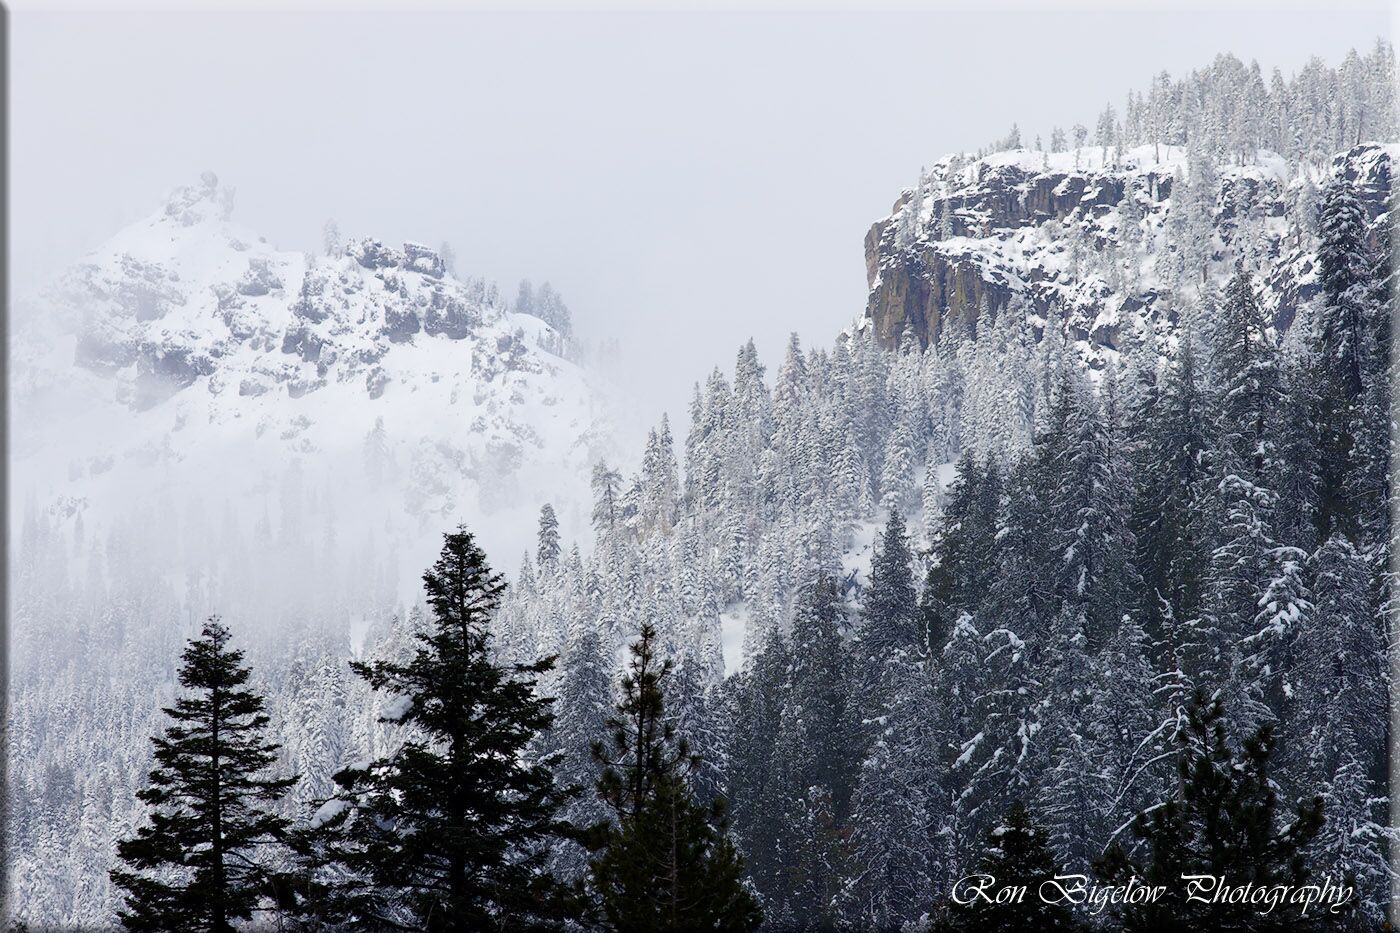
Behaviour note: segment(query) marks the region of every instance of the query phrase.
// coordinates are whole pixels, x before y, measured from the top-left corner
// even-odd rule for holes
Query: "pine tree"
[[[1333,180],[1324,191],[1319,220],[1320,243],[1318,250],[1319,279],[1324,295],[1324,319],[1320,334],[1324,359],[1335,386],[1347,400],[1354,400],[1362,390],[1362,358],[1367,291],[1370,286],[1369,265],[1365,247],[1366,223],[1353,182],[1343,176]]]
[[[1211,410],[1196,354],[1196,338],[1188,320],[1174,356],[1165,364],[1160,392],[1149,410],[1141,414],[1143,429],[1135,447],[1134,466],[1135,485],[1132,526],[1138,547],[1137,562],[1145,582],[1141,603],[1145,628],[1151,638],[1164,643],[1168,620],[1194,620],[1200,615],[1207,558],[1206,538],[1212,532],[1203,508],[1208,482]],[[1174,670],[1178,660],[1169,657],[1165,664]]]
[[[996,889],[1025,888],[1020,900],[1003,903],[990,902],[985,898],[963,896],[969,902],[952,908],[946,929],[979,933],[1021,933],[1025,931],[1068,931],[1076,928],[1071,910],[1065,902],[1041,896],[1041,886],[1062,872],[1049,846],[1047,834],[1034,820],[1030,812],[1021,801],[1012,804],[1003,822],[989,832],[985,852],[977,872],[993,877]]]
[[[1369,293],[1366,300],[1363,340],[1363,393],[1360,400],[1357,430],[1356,456],[1348,491],[1350,500],[1357,503],[1362,531],[1386,554],[1389,548],[1392,493],[1392,446],[1391,442],[1393,378],[1392,367],[1392,327],[1397,264],[1393,260],[1391,219],[1400,198],[1391,182],[1390,162],[1381,165],[1379,181],[1382,190],[1388,192],[1386,221],[1374,225],[1375,244],[1368,254],[1368,269],[1372,270]]]
[[[1279,476],[1277,483],[1278,501],[1275,523],[1278,543],[1310,553],[1317,547],[1320,521],[1319,499],[1321,494],[1321,389],[1324,384],[1312,329],[1313,314],[1300,313],[1295,319],[1283,343],[1281,366],[1282,394],[1287,403],[1276,414],[1273,429],[1277,437]]]
[[[334,219],[328,219],[323,226],[323,249],[324,255],[332,257],[340,255],[342,242],[339,226]]]
[[[866,730],[872,734],[869,753],[863,762],[851,806],[849,854],[851,875],[841,894],[840,907],[843,916],[852,926],[887,929],[915,919],[931,905],[934,882],[943,872],[933,831],[941,824],[940,798],[929,791],[936,785],[938,764],[935,708],[931,679],[921,645],[910,649],[897,649],[882,662],[876,693],[883,701],[875,708],[867,707]]]
[[[792,656],[780,631],[772,632],[759,651],[749,658],[746,669],[726,682],[735,724],[727,756],[729,765],[728,797],[733,803],[735,837],[746,856],[746,868],[758,891],[767,898],[777,892],[784,855],[782,848],[788,828],[781,824],[783,791],[774,767],[774,751],[781,733]]]
[[[117,845],[118,858],[128,867],[111,870],[112,881],[126,891],[126,907],[119,913],[124,927],[134,930],[229,931],[236,920],[249,920],[277,891],[278,878],[262,851],[285,843],[289,823],[272,809],[296,782],[296,778],[271,778],[265,772],[277,759],[279,746],[263,738],[269,722],[262,697],[246,686],[251,672],[242,664],[243,652],[229,648],[230,631],[213,617],[184,651],[179,678],[181,686],[191,692],[163,711],[175,722],[153,740],[155,764],[148,786],[136,794],[149,808],[149,823]]]
[[[852,788],[854,763],[850,738],[847,734],[844,657],[841,633],[846,611],[835,579],[824,576],[805,586],[794,612],[789,680],[780,738],[774,749],[785,749],[792,754],[778,753],[795,778],[793,789],[803,793],[815,784],[827,788],[837,814],[845,814]]]
[[[363,462],[366,476],[372,490],[376,489],[384,482],[392,466],[392,457],[389,448],[383,416],[378,416],[373,427],[366,435],[363,448]]]
[[[556,566],[560,552],[559,524],[553,506],[546,502],[541,508],[539,518],[536,555],[539,568],[544,572]]]
[[[872,562],[871,581],[863,612],[862,650],[878,658],[897,648],[906,648],[923,642],[919,632],[917,599],[914,589],[912,574],[912,556],[902,516],[896,511],[891,511],[881,538],[881,545]]]
[[[672,669],[670,661],[659,662],[654,652],[656,630],[644,623],[639,640],[630,645],[631,661],[622,681],[622,698],[608,727],[612,730],[609,743],[595,743],[594,756],[604,767],[597,790],[615,817],[601,841],[601,851],[591,865],[592,883],[608,928],[623,933],[650,933],[664,931],[753,931],[762,922],[761,910],[743,882],[743,863],[729,838],[721,806],[707,812],[692,799],[686,776],[698,763],[684,739],[677,737],[664,705],[665,682]]]
[[[1281,473],[1272,426],[1283,407],[1277,353],[1248,273],[1239,265],[1227,287],[1217,331],[1213,363],[1220,381],[1219,430],[1207,519],[1216,531],[1204,588],[1203,625],[1196,658],[1187,669],[1198,682],[1218,683],[1226,693],[1232,712],[1247,731],[1271,715],[1264,703],[1264,684],[1254,676],[1264,668],[1278,669],[1278,657],[1288,634],[1271,625],[1267,630],[1255,628],[1255,620],[1269,581],[1279,576],[1292,552],[1279,550],[1273,527],[1277,501],[1275,487]]]
[[[969,596],[982,601],[969,606],[965,611],[977,613],[979,619],[1011,620],[1019,631],[1040,633],[1046,631],[1056,610],[1055,577],[1060,563],[1052,550],[1051,518],[1046,478],[1039,469],[1039,453],[1022,457],[1012,469],[1005,483],[1004,503],[991,503],[993,523],[982,532],[981,539],[997,562],[995,572],[986,577],[981,591],[969,590]]]
[[[640,474],[637,481],[638,503],[638,530],[643,536],[670,531],[675,521],[680,494],[672,437],[667,419],[663,416],[661,426],[649,433]]]
[[[1187,708],[1178,737],[1179,795],[1140,815],[1132,826],[1135,834],[1151,851],[1151,861],[1143,866],[1127,855],[1122,845],[1115,845],[1096,868],[1107,882],[1121,884],[1135,875],[1143,885],[1165,885],[1165,895],[1151,904],[1123,906],[1117,919],[1128,930],[1194,929],[1281,930],[1296,928],[1302,918],[1283,909],[1263,914],[1257,904],[1189,901],[1181,877],[1189,874],[1222,876],[1230,885],[1301,885],[1309,879],[1306,852],[1324,825],[1322,797],[1299,802],[1291,821],[1283,824],[1278,817],[1278,802],[1269,767],[1276,744],[1272,723],[1266,723],[1242,741],[1237,751],[1226,736],[1226,710],[1221,699],[1198,689]]]
[[[626,517],[623,508],[621,489],[621,476],[616,470],[609,468],[605,462],[601,461],[594,465],[591,481],[594,504],[592,515],[593,526],[600,539],[610,533],[622,523]]]
[[[1321,497],[1318,534],[1324,538],[1335,528],[1354,536],[1360,503],[1351,498],[1360,401],[1365,385],[1368,307],[1373,287],[1365,241],[1367,225],[1352,182],[1339,176],[1326,188],[1320,210],[1319,279],[1323,293],[1317,337],[1323,378],[1318,410],[1321,427]],[[1387,256],[1381,260],[1382,267],[1389,265]]]
[[[823,576],[804,587],[794,613],[790,664],[776,741],[771,746],[770,778],[775,811],[767,816],[775,823],[775,849],[784,864],[777,866],[774,890],[761,890],[768,902],[785,905],[790,925],[801,929],[818,928],[832,923],[832,900],[842,880],[837,871],[842,855],[839,834],[848,814],[858,763],[855,757],[846,702],[844,660],[840,632],[844,611],[835,580]]]
[[[1288,671],[1284,785],[1297,795],[1323,793],[1328,820],[1317,841],[1319,861],[1331,871],[1355,877],[1365,903],[1378,904],[1385,884],[1384,847],[1378,835],[1376,804],[1385,797],[1387,701],[1384,643],[1370,606],[1369,569],[1365,560],[1345,537],[1335,533],[1313,558],[1314,606],[1300,624]]]
[[[948,490],[942,518],[932,542],[932,553],[920,608],[929,651],[941,652],[953,623],[962,613],[975,611],[988,595],[1000,557],[1000,539],[997,533],[1001,491],[1000,473],[995,461],[989,460],[984,469],[968,451],[957,462],[953,481]]]
[[[1101,392],[1103,404],[1098,404],[1082,390],[1066,394],[1073,402],[1067,425],[1069,432],[1060,460],[1043,463],[1041,470],[1049,473],[1054,484],[1050,502],[1054,553],[1059,555],[1059,597],[1084,615],[1084,631],[1093,646],[1101,646],[1111,635],[1141,584],[1133,561],[1136,545],[1129,526],[1130,492],[1115,405],[1115,388],[1111,373],[1105,376]]]
[[[447,930],[546,929],[561,921],[571,906],[564,890],[544,871],[549,844],[576,831],[558,813],[573,791],[557,787],[549,770],[522,757],[530,742],[553,723],[552,701],[537,697],[533,681],[553,667],[553,658],[506,668],[491,658],[489,626],[506,584],[492,572],[471,534],[461,527],[447,535],[439,558],[422,578],[434,619],[426,631],[419,631],[405,660],[352,661],[352,669],[373,688],[393,696],[381,721],[405,726],[408,737],[394,753],[336,774],[340,794],[324,809],[327,858],[339,874],[327,919],[357,928]]]
[[[563,657],[558,700],[559,717],[546,737],[546,744],[554,751],[556,779],[567,786],[583,786],[593,779],[594,770],[591,755],[591,746],[598,729],[606,720],[611,704],[611,666],[595,630],[581,628],[573,636]],[[553,870],[569,881],[584,877],[587,870],[587,854],[578,844],[556,847]],[[567,803],[564,810],[570,822],[578,826],[593,826],[606,816],[600,801],[590,794],[582,794]]]
[[[1131,524],[1137,544],[1137,563],[1145,583],[1141,603],[1145,628],[1153,638],[1162,638],[1164,617],[1195,618],[1199,612],[1201,580],[1204,574],[1203,539],[1205,532],[1198,507],[1205,481],[1205,454],[1211,442],[1206,435],[1206,401],[1196,358],[1195,337],[1187,321],[1174,356],[1166,362],[1160,381],[1160,389],[1146,399],[1145,406],[1134,414],[1140,427],[1132,450],[1134,490]]]

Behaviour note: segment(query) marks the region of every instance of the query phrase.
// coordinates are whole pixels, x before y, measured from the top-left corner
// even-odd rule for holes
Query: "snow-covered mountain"
[[[1391,163],[1400,147],[1368,144],[1337,154],[1330,165],[1299,165],[1265,150],[1248,162],[1216,165],[1210,157],[1181,146],[1153,144],[1123,150],[1095,145],[1055,152],[1019,148],[974,158],[951,154],[933,164],[916,187],[902,191],[889,216],[871,226],[865,241],[869,296],[866,315],[884,346],[896,346],[907,330],[925,346],[948,329],[974,328],[980,315],[1015,306],[1039,324],[1058,316],[1091,361],[1119,348],[1123,322],[1139,315],[1160,335],[1169,331],[1179,311],[1200,297],[1203,286],[1219,286],[1238,258],[1259,271],[1262,301],[1275,312],[1275,325],[1285,330],[1300,306],[1318,294],[1313,237],[1319,188],[1334,174],[1356,180],[1369,220],[1384,212]]]
[[[544,488],[565,504],[584,495],[588,467],[609,441],[600,399],[582,368],[558,354],[568,341],[540,318],[510,310],[491,284],[454,278],[436,251],[410,242],[399,248],[364,238],[320,256],[281,250],[232,220],[233,192],[207,173],[197,185],[177,189],[161,209],[117,234],[21,307],[13,346],[15,491],[23,501],[75,511],[130,505],[130,496],[149,496],[154,484],[168,500],[216,489],[230,500],[261,496],[292,463],[331,497],[375,487],[374,507],[407,530],[419,526],[435,535],[451,521],[468,520],[486,527],[530,527]]]

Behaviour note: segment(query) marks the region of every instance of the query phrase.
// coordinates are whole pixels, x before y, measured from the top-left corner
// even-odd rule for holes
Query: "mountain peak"
[[[229,220],[232,213],[236,189],[220,185],[217,175],[211,171],[204,171],[201,176],[198,184],[180,187],[174,190],[167,199],[162,216],[172,219],[182,226],[192,226],[210,220],[221,222]]]
[[[476,515],[519,508],[527,523],[538,505],[523,493],[570,476],[560,494],[584,500],[594,449],[611,443],[601,400],[585,372],[567,357],[567,338],[528,306],[509,308],[495,286],[481,279],[451,275],[440,252],[411,241],[395,247],[373,237],[352,239],[321,254],[279,249],[229,219],[234,191],[208,172],[195,184],[175,189],[161,209],[122,230],[21,306],[25,327],[16,332],[15,398],[30,414],[14,442],[26,474],[45,494],[117,502],[113,489],[140,488],[142,471],[158,463],[168,483],[194,490],[218,474],[221,489],[246,491],[257,477],[282,474],[294,459],[338,475],[362,459],[364,439],[376,424],[388,425],[387,450],[404,469],[392,494],[412,527],[425,516]]]

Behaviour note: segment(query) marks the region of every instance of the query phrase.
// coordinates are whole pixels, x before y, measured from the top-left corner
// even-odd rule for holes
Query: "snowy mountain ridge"
[[[16,337],[15,403],[25,412],[15,434],[17,492],[76,509],[151,492],[143,471],[159,466],[165,494],[196,491],[216,471],[228,496],[261,495],[270,478],[291,468],[325,476],[341,492],[393,483],[399,495],[374,494],[373,505],[438,528],[448,515],[460,520],[519,510],[534,515],[533,491],[555,486],[562,501],[608,442],[609,430],[594,385],[580,367],[557,354],[566,340],[540,318],[510,310],[491,284],[453,277],[438,252],[411,242],[398,249],[367,237],[319,256],[277,249],[231,219],[234,192],[207,172],[198,185],[176,189],[162,209],[125,229],[24,305]],[[363,461],[366,476],[346,476],[345,465]]]

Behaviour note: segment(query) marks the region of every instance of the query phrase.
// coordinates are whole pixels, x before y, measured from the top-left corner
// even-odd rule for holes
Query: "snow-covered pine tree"
[[[1303,308],[1295,318],[1280,349],[1281,394],[1288,402],[1277,412],[1272,430],[1276,438],[1279,474],[1277,481],[1278,504],[1275,513],[1275,536],[1278,543],[1311,554],[1318,544],[1321,519],[1319,506],[1322,484],[1321,450],[1323,413],[1321,409],[1325,376],[1321,373],[1316,341],[1313,335],[1314,315]]]
[[[1321,470],[1320,537],[1326,537],[1334,528],[1355,536],[1359,503],[1351,500],[1351,472],[1354,467],[1360,398],[1364,388],[1366,325],[1372,315],[1367,307],[1373,288],[1366,245],[1366,222],[1352,181],[1338,176],[1324,189],[1319,218],[1320,243],[1318,249],[1319,282],[1322,287],[1322,300],[1318,310],[1319,362],[1323,380],[1318,409],[1322,431],[1320,464]]]
[[[612,665],[605,653],[598,632],[584,623],[573,628],[569,645],[562,657],[557,700],[558,717],[543,738],[553,757],[550,764],[560,786],[588,787],[596,780],[597,772],[590,750],[612,709]],[[565,839],[552,853],[550,870],[568,882],[583,878],[587,873],[588,857],[584,847]],[[561,812],[567,822],[579,827],[593,826],[605,818],[607,814],[595,794],[584,793],[566,802]]]
[[[1055,438],[1040,448],[1047,457],[1037,468],[1051,478],[1050,518],[1053,554],[1059,554],[1058,597],[1084,616],[1085,635],[1095,647],[1107,642],[1141,586],[1134,559],[1136,546],[1130,525],[1131,489],[1117,407],[1114,374],[1106,372],[1096,400],[1081,386],[1062,394],[1069,406],[1062,426],[1070,435],[1062,441]]]
[[[1285,574],[1293,553],[1278,548],[1273,528],[1280,468],[1271,426],[1283,403],[1277,351],[1248,272],[1240,265],[1227,286],[1216,331],[1212,365],[1219,383],[1219,420],[1208,522],[1215,532],[1206,577],[1199,653],[1186,671],[1198,683],[1222,684],[1230,711],[1247,733],[1273,715],[1265,704],[1266,685],[1256,677],[1258,670],[1279,670],[1279,656],[1290,634],[1274,624],[1288,617],[1288,611],[1271,616],[1267,631],[1254,628],[1256,617],[1269,582]]]
[[[552,504],[546,503],[541,506],[538,524],[536,556],[537,563],[542,573],[552,571],[557,565],[561,551],[558,520]]]
[[[1213,532],[1207,523],[1204,507],[1208,481],[1209,453],[1214,442],[1210,433],[1211,407],[1198,362],[1195,333],[1188,322],[1173,356],[1167,361],[1152,409],[1140,416],[1145,429],[1134,459],[1135,488],[1132,527],[1138,546],[1138,565],[1145,582],[1142,603],[1144,625],[1150,637],[1162,644],[1166,667],[1177,667],[1176,649],[1166,641],[1165,620],[1193,620],[1199,618],[1206,567],[1207,536]]]
[[[779,811],[773,815],[779,840],[775,848],[785,856],[784,872],[778,873],[776,890],[763,892],[772,902],[783,904],[790,921],[801,928],[816,928],[834,921],[832,901],[843,879],[837,870],[842,860],[840,829],[845,825],[859,762],[852,751],[859,745],[850,732],[841,630],[845,620],[844,606],[835,580],[825,574],[805,585],[795,610],[790,652],[791,661],[769,769]]]
[[[1359,520],[1362,532],[1376,549],[1377,566],[1386,564],[1383,555],[1389,552],[1391,536],[1391,510],[1393,490],[1391,437],[1393,404],[1392,362],[1393,318],[1396,280],[1400,266],[1394,259],[1391,221],[1400,202],[1400,194],[1393,185],[1390,164],[1387,160],[1379,169],[1379,185],[1385,194],[1387,211],[1373,225],[1374,244],[1367,254],[1371,281],[1365,306],[1366,316],[1363,333],[1363,385],[1357,429],[1357,461],[1353,470],[1349,498],[1359,504]]]
[[[756,655],[749,657],[745,670],[727,679],[724,688],[734,724],[727,756],[729,767],[728,796],[733,805],[734,835],[741,851],[745,854],[749,873],[759,891],[765,893],[777,887],[775,876],[781,870],[783,854],[779,847],[785,829],[779,824],[781,792],[773,773],[773,751],[780,735],[791,657],[781,631],[773,631]]]
[[[926,642],[933,653],[941,652],[953,623],[962,613],[975,611],[987,597],[999,564],[1001,543],[998,531],[1001,492],[1000,469],[993,459],[980,464],[971,452],[965,452],[957,462],[953,479],[945,495],[943,513],[932,543],[932,551],[920,607]]]
[[[903,518],[898,511],[889,513],[872,565],[870,585],[864,601],[860,634],[860,650],[878,665],[891,651],[910,648],[924,642],[918,620],[918,607],[912,574],[912,555]]]
[[[621,475],[602,461],[594,464],[591,481],[594,504],[592,515],[592,522],[596,534],[601,538],[617,529],[624,521],[621,487]]]
[[[940,800],[928,792],[936,784],[938,762],[934,695],[925,651],[921,643],[906,647],[892,647],[882,663],[878,691],[882,701],[878,711],[868,706],[864,726],[871,737],[851,802],[848,879],[838,898],[838,912],[849,926],[878,929],[897,928],[930,910],[942,871],[934,832],[941,823]]]
[[[1362,900],[1373,905],[1383,904],[1384,860],[1377,822],[1382,819],[1377,809],[1385,794],[1387,713],[1385,647],[1371,609],[1371,572],[1367,561],[1343,535],[1335,533],[1314,556],[1314,606],[1302,620],[1291,653],[1293,662],[1288,672],[1286,717],[1283,732],[1284,785],[1293,797],[1323,794],[1327,819],[1316,843],[1317,857],[1329,870],[1352,874],[1370,887]]]

